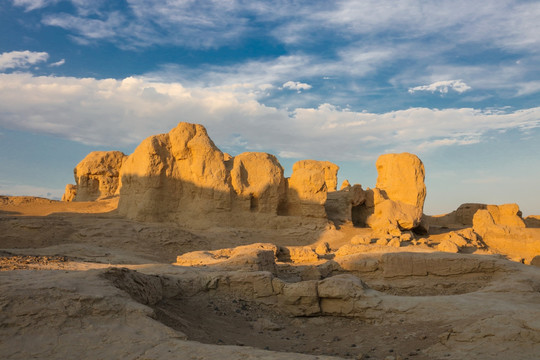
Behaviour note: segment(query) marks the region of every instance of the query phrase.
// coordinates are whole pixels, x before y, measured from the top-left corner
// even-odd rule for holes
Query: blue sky
[[[214,1],[136,0],[116,1],[94,0],[0,0],[0,194],[60,197],[66,183],[73,183],[72,168],[91,150],[120,150],[129,154],[144,137],[167,131],[181,121],[204,124],[216,144],[225,152],[263,151],[277,154],[288,175],[295,161],[308,158],[333,161],[341,167],[338,178],[371,187],[376,183],[375,161],[381,153],[406,151],[417,154],[425,163],[428,194],[424,212],[433,214],[449,212],[464,202],[503,203],[518,202],[525,215],[540,213],[540,1],[494,1],[490,2],[450,1],[294,1],[224,0]]]

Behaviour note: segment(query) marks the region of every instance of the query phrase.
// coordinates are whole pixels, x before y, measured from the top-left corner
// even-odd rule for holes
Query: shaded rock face
[[[286,215],[313,217],[326,217],[325,205],[328,192],[336,191],[338,166],[328,161],[303,160],[296,162],[293,166],[293,172],[291,176],[288,180],[287,205],[285,212]]]
[[[540,228],[540,215],[530,215],[524,219],[524,221],[527,227],[532,228]]]
[[[328,192],[325,208],[328,219],[336,223],[343,223],[352,222],[352,218],[353,208],[357,207],[365,203],[366,199],[366,194],[361,185],[357,184],[353,186],[342,186],[341,191]]]
[[[424,165],[417,156],[407,153],[387,154],[380,156],[376,163],[378,174],[376,188],[366,190],[366,198],[364,206],[353,209],[353,222],[358,225],[363,226],[367,225],[376,230],[387,231],[392,231],[396,229],[407,230],[413,229],[420,225],[422,218],[424,201],[426,194],[426,188],[424,183],[425,175]]]
[[[168,133],[152,136],[144,140],[127,159],[122,170],[122,187],[120,191],[119,212],[127,217],[152,221],[172,220],[180,215],[196,216],[214,211],[231,211],[231,187],[223,153],[217,148],[208,136],[204,127],[200,125],[181,123]]]
[[[456,209],[455,214],[455,221],[460,224],[465,225],[472,225],[473,221],[474,214],[479,210],[486,209],[487,205],[486,204],[472,203],[466,203],[461,205]]]
[[[221,152],[210,139],[204,127],[200,125],[181,123],[167,134],[152,136],[143,141],[127,159],[121,171],[122,185],[118,210],[122,215],[139,220],[154,221],[209,221],[235,219],[236,222],[250,222],[249,218],[243,219],[238,214],[254,213],[275,216],[279,214],[309,217],[325,217],[324,205],[328,189],[336,189],[338,166],[331,163],[308,160],[294,164],[292,177],[288,181],[284,178],[283,169],[275,156],[265,153],[250,152],[241,154],[233,158]]]
[[[74,174],[76,185],[67,185],[65,193],[63,197],[63,201],[93,201],[111,197],[118,194],[120,183],[119,172],[127,156],[119,151],[95,151],[88,154],[74,169]]]
[[[241,154],[233,158],[233,167],[230,173],[232,186],[237,196],[236,203],[241,209],[265,213],[275,213],[284,200],[285,192],[285,183],[283,173],[283,169],[275,156],[265,153],[258,153],[250,152]]]

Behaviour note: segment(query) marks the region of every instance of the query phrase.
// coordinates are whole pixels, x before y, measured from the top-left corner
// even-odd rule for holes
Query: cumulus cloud
[[[22,68],[26,68],[37,63],[47,61],[49,55],[45,52],[34,52],[26,50],[27,51],[17,51],[7,52],[0,54],[0,71],[11,69]]]
[[[428,85],[419,86],[411,88],[407,92],[412,93],[419,91],[429,91],[433,93],[435,92],[439,92],[442,94],[446,94],[450,89],[460,94],[471,89],[472,88],[461,80],[447,80],[445,81],[438,81]]]
[[[267,151],[287,157],[306,155],[311,157],[338,161],[358,159],[388,151],[409,151],[421,154],[445,146],[461,146],[484,141],[490,132],[514,129],[525,131],[540,127],[540,108],[518,110],[444,109],[414,108],[383,113],[356,112],[327,103],[314,108],[296,108],[292,110],[262,105],[249,87],[239,91],[233,88],[184,86],[180,83],[165,83],[130,77],[121,80],[61,77],[37,77],[30,74],[17,73],[13,74],[0,74],[0,127],[46,133],[89,144],[98,144],[112,147],[136,144],[149,135],[167,131],[181,121],[200,123],[206,126],[211,136],[224,151]]]
[[[297,82],[293,81],[287,81],[281,86],[285,89],[296,90],[299,92],[301,92],[303,90],[308,90],[312,88],[312,86],[306,83]]]

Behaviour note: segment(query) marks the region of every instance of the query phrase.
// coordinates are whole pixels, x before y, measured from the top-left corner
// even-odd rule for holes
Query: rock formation
[[[277,213],[278,208],[285,200],[285,180],[283,174],[283,169],[275,156],[265,153],[248,152],[240,154],[233,159],[233,167],[230,174],[232,186],[237,196],[235,200],[236,204],[243,210],[248,211],[254,211],[273,214]]]
[[[469,226],[473,226],[473,218],[476,212],[482,209],[486,209],[487,205],[479,203],[465,203],[460,205],[457,209],[447,214],[435,216],[428,216],[427,219],[430,225],[439,226],[462,226],[464,225]]]
[[[328,190],[334,191],[337,184],[337,166],[329,162],[306,160],[295,163],[291,179],[284,179],[283,169],[275,156],[265,153],[248,152],[232,157],[221,152],[211,140],[203,126],[185,123],[181,123],[168,133],[149,137],[141,143],[127,159],[121,171],[122,185],[120,192],[119,213],[130,218],[149,221],[177,221],[189,223],[232,221],[246,225],[257,226],[249,223],[258,215],[269,217],[283,215],[322,218],[326,216],[324,207]]]
[[[424,182],[425,172],[423,164],[417,156],[408,153],[388,154],[380,156],[376,163],[378,174],[376,188],[366,190],[366,196],[365,205],[356,209],[352,220],[359,225],[368,225],[374,229],[382,232],[396,230],[410,230],[419,226],[422,219],[424,202],[426,194],[426,190]]]
[[[74,201],[75,197],[77,193],[77,185],[71,184],[67,184],[65,190],[65,191],[62,197],[62,201],[69,202]]]
[[[93,201],[108,198],[118,194],[120,183],[119,173],[124,161],[126,157],[122,152],[116,151],[95,151],[88,154],[74,169],[74,174],[76,185],[67,184],[63,200],[66,201]]]
[[[127,159],[121,171],[122,187],[120,191],[119,212],[127,217],[141,220],[156,221],[173,220],[183,214],[190,214],[195,217],[208,212],[224,210],[231,210],[230,187],[228,183],[228,174],[223,154],[214,144],[208,136],[204,126],[182,123],[168,133],[152,136],[144,140]]]
[[[351,223],[400,236],[400,231],[419,228],[426,191],[424,183],[424,166],[418,157],[409,153],[381,155],[377,161],[378,178],[376,188],[364,191],[360,185],[351,186],[348,180],[344,182],[340,191],[336,191],[338,166],[328,161],[302,160],[295,163],[291,177],[285,179],[283,169],[276,157],[267,153],[249,152],[232,157],[216,147],[203,126],[181,122],[167,134],[155,135],[145,139],[128,158],[119,151],[90,153],[74,170],[77,186],[67,186],[64,201],[90,201],[120,195],[118,209],[120,214],[129,218],[145,221],[170,221],[205,226],[225,222],[239,226],[258,226],[273,227],[278,216],[293,216],[320,222],[328,219],[337,224]]]
[[[336,223],[343,223],[352,222],[352,218],[353,208],[362,205],[366,200],[366,193],[358,183],[353,186],[347,185],[349,186],[342,186],[341,191],[328,192],[325,208],[328,219]]]
[[[291,177],[288,181],[288,198],[287,215],[303,216],[310,217],[326,217],[325,206],[328,191],[336,191],[338,166],[327,161],[305,160],[296,162],[293,166],[293,172]]]
[[[384,154],[379,157],[376,163],[378,174],[376,187],[382,191],[386,198],[396,202],[400,202],[418,208],[423,209],[424,202],[426,195],[426,188],[424,183],[425,173],[424,166],[420,159],[415,155],[408,153],[402,153],[400,154]]]
[[[530,229],[525,228],[525,224],[521,217],[521,212],[517,204],[506,204],[504,205],[487,205],[487,208],[479,210],[475,213],[473,220],[473,230],[481,237],[483,242],[492,249],[499,253],[504,254],[515,260],[529,263],[535,256],[540,255],[540,246],[539,229],[534,228]]]

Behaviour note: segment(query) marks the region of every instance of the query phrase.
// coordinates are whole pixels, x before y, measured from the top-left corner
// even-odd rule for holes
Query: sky
[[[0,0],[0,194],[60,198],[67,183],[74,183],[73,168],[92,150],[120,150],[129,155],[145,137],[170,131],[180,121],[203,124],[219,149],[232,155],[251,150],[276,154],[289,177],[294,162],[303,159],[329,160],[340,166],[339,181],[347,179],[366,188],[376,185],[375,160],[383,153],[409,152],[418,155],[425,165],[427,193],[424,211],[429,215],[448,213],[467,201],[493,204],[518,203],[525,216],[540,213],[540,19],[540,1],[401,0],[282,1],[242,0]]]

